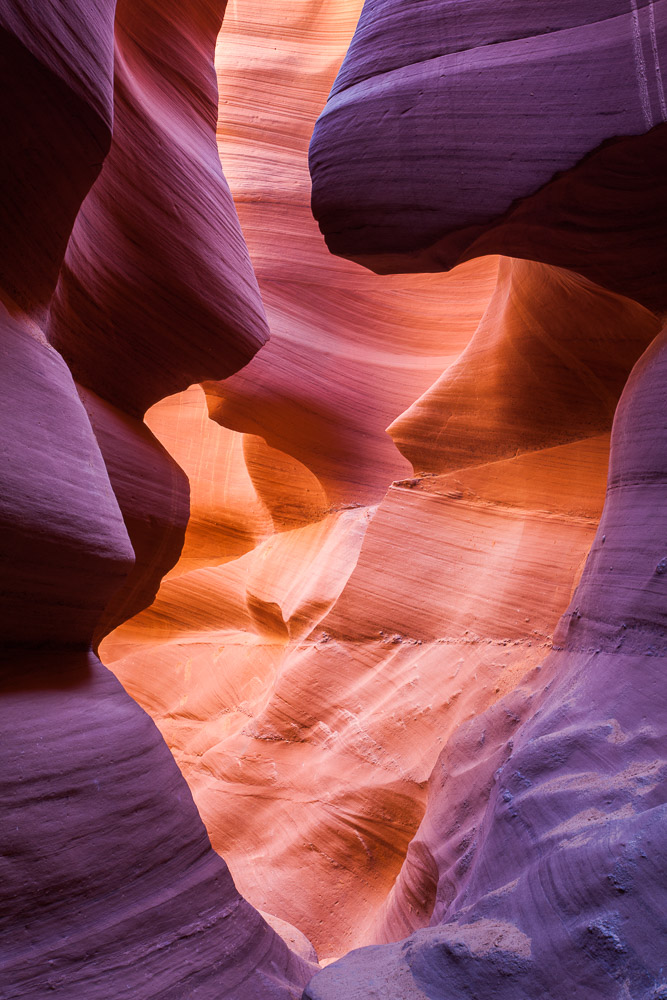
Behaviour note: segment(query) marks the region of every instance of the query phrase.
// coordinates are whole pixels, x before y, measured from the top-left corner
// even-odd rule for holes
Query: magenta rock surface
[[[557,631],[553,652],[519,689],[462,727],[446,745],[430,778],[427,811],[374,930],[378,945],[351,953],[315,976],[303,995],[308,1000],[395,1000],[457,1000],[494,997],[502,1000],[655,1000],[666,996],[667,718],[664,672],[667,655],[667,524],[664,511],[667,487],[667,334],[664,330],[635,365],[615,414],[606,506],[580,583]],[[395,0],[368,0],[349,52],[311,142],[313,209],[331,250],[380,272],[447,269],[481,253],[499,252],[568,268],[657,312],[665,310],[667,113],[660,61],[667,39],[666,3],[513,5],[506,11],[486,2],[406,4]]]
[[[259,292],[229,189],[222,174],[215,137],[217,94],[213,55],[225,3],[193,0],[186,4],[172,0],[120,0],[116,13],[114,127],[113,142],[101,174],[77,217],[50,312],[49,338],[65,358],[78,382],[127,412],[140,417],[156,400],[206,378],[225,378],[247,363],[269,336]]]
[[[237,368],[257,347],[265,333],[239,230],[217,161],[210,91],[215,88],[211,53],[187,36],[214,38],[221,4],[172,4],[176,25],[144,3],[155,54],[165,24],[190,61],[191,77],[210,81],[201,94],[195,87],[160,125],[183,141],[169,211],[147,182],[156,162],[126,156],[127,174],[114,180],[118,211],[125,221],[133,214],[143,240],[133,256],[107,213],[76,215],[109,149],[112,121],[113,3],[0,4],[2,158],[0,282],[0,406],[2,417],[0,480],[0,798],[0,996],[5,1000],[107,1000],[121,996],[133,1000],[296,1000],[314,967],[297,956],[237,892],[224,861],[213,851],[185,782],[155,725],[90,650],[103,631],[150,602],[161,577],[178,557],[189,507],[186,478],[136,415],[142,407],[129,378],[100,349],[95,376],[109,396],[118,396],[129,412],[77,385],[64,359],[45,337],[52,295],[73,227],[87,234],[85,265],[108,292],[112,286],[108,247],[122,248],[111,263],[124,275],[127,298],[111,317],[119,326],[109,338],[110,351],[133,332],[144,264],[169,292],[168,302],[145,291],[141,351],[157,367],[148,395],[174,375],[186,379],[192,351],[209,360],[208,376]],[[166,342],[169,366],[157,349],[163,328],[174,333],[179,309],[198,327],[197,294],[174,280],[173,261],[186,250],[192,240],[191,264],[206,287],[209,328],[219,302],[238,310],[248,301],[251,333],[232,329],[222,314],[214,345],[190,347],[191,328],[181,329],[181,342]],[[216,204],[213,223],[182,225],[162,258],[156,252],[165,235],[164,218],[178,218],[177,194],[190,164],[191,178],[208,179],[194,194],[200,208]],[[83,306],[58,314],[72,357],[97,333]],[[224,234],[198,256],[206,233],[222,219],[231,245],[223,267]],[[164,98],[159,62],[149,82]],[[236,298],[229,292],[237,259],[241,264]],[[120,31],[139,32],[143,24],[130,16]],[[150,191],[158,203],[153,216],[145,210]],[[126,10],[138,17],[141,4],[120,5]],[[152,134],[145,118],[137,131]]]
[[[667,153],[667,106],[659,56],[667,43],[667,5],[664,0],[581,4],[571,0],[546,4],[512,3],[499,11],[496,3],[429,0],[416,6],[399,0],[368,0],[347,56],[313,136],[310,153],[314,212],[331,250],[380,272],[442,270],[471,257],[497,252],[566,267],[654,309],[667,305],[663,277],[667,260],[664,231],[667,202],[664,169]]]
[[[230,405],[221,381],[247,364],[269,337],[262,301],[217,152],[214,48],[226,0],[0,0],[0,232],[0,453],[0,797],[0,1000],[519,1000],[667,1000],[667,694],[667,328],[637,361],[615,412],[606,506],[580,582],[556,633],[553,651],[507,695],[459,726],[440,755],[397,855],[401,869],[365,940],[377,941],[318,971],[308,946],[287,923],[261,914],[239,895],[225,861],[214,852],[185,780],[154,723],[94,654],[101,636],[148,605],[180,552],[189,511],[188,479],[141,420],[147,406],[204,379],[216,414]],[[513,393],[506,452],[480,434],[476,460],[551,447],[552,420],[579,438],[606,431],[627,371],[663,322],[667,265],[667,100],[660,67],[667,38],[667,0],[556,0],[548,4],[473,0],[367,0],[358,29],[312,141],[313,207],[332,250],[380,272],[442,270],[473,257],[500,252],[531,261],[501,265],[516,276],[498,289],[514,289],[505,330],[484,328],[438,388],[445,403],[502,412],[502,392]],[[243,446],[247,491],[259,527],[274,524],[279,542],[300,530],[288,489],[272,489],[273,462],[282,482],[298,476],[318,518],[340,512],[308,474],[255,439]],[[425,475],[393,484],[396,505],[444,462],[467,469],[471,446],[446,415],[439,456],[427,453],[436,420],[424,422]],[[278,604],[245,588],[238,604],[281,645],[301,628],[299,586],[289,621]],[[325,397],[336,378],[336,358],[323,335],[312,390],[320,427],[340,428]],[[408,527],[383,571],[390,602],[405,600],[400,567],[413,556]],[[300,356],[312,314],[294,309],[284,358]],[[452,582],[429,550],[426,610]],[[357,342],[351,337],[340,398],[357,400]],[[381,574],[360,560],[347,600]],[[271,430],[286,442],[307,394]],[[496,347],[504,336],[522,357],[513,374]],[[332,657],[344,601],[321,636]],[[368,531],[364,560],[381,534],[387,503]],[[273,384],[289,399],[293,378],[287,366]],[[246,426],[259,436],[267,419],[251,407]],[[369,465],[367,501],[386,486]],[[588,317],[576,301],[596,302],[590,280],[606,289]],[[318,450],[318,431],[303,435],[304,458]],[[375,866],[352,812],[349,831]],[[230,610],[214,597],[204,610],[213,620]],[[539,262],[575,271],[582,279],[548,274]],[[363,445],[330,448],[342,463]],[[479,559],[479,576],[510,592]],[[548,314],[563,303],[563,338]],[[379,584],[364,599],[373,612]],[[400,360],[383,366],[400,379]]]
[[[492,997],[507,1000],[656,1000],[667,995],[665,896],[667,856],[667,699],[663,680],[667,656],[667,406],[667,330],[662,333],[636,365],[624,391],[614,423],[607,499],[598,532],[579,586],[557,632],[555,649],[526,685],[463,727],[448,744],[431,776],[427,811],[387,905],[387,927],[418,898],[429,924],[402,941],[358,950],[318,974],[303,995],[310,1000],[397,998],[404,1000],[453,1000]]]
[[[132,571],[107,605],[94,633],[94,644],[119,624],[150,605],[155,596],[162,578],[175,564],[180,554],[190,511],[189,498],[189,483],[186,475],[142,421],[126,414],[90,391],[79,387],[79,393],[91,424],[135,555],[135,563]]]
[[[237,893],[225,863],[214,853],[184,780],[155,725],[91,653],[32,653],[29,658],[24,651],[4,658],[0,666],[0,708],[3,743],[2,797],[6,801],[1,832],[2,888],[0,895],[0,995],[7,1000],[57,998],[68,1000],[108,1000],[112,997],[176,1000],[284,1000],[300,996],[296,983],[307,980],[308,968]]]
[[[43,314],[54,288],[67,243],[79,206],[99,172],[110,145],[113,114],[113,42],[114,0],[71,0],[67,3],[23,3],[19,0],[3,0],[0,4],[0,127],[3,140],[0,149],[0,171],[3,187],[0,203],[0,295],[7,296],[27,311]]]
[[[97,620],[134,563],[134,555],[95,437],[67,366],[28,320],[4,316],[0,346],[0,391],[3,412],[2,477],[0,492],[0,526],[3,534],[0,555],[0,641],[6,644],[64,644],[85,647],[90,644]]]

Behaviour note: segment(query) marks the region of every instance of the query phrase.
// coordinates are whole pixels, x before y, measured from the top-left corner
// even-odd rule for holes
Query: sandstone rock
[[[438,1000],[490,996],[512,1000],[656,1000],[666,994],[664,901],[665,837],[665,531],[667,335],[656,315],[664,308],[666,100],[660,65],[667,28],[664,0],[492,4],[491,0],[368,0],[340,71],[362,2],[234,5],[219,44],[219,142],[251,248],[248,254],[216,150],[213,51],[224,0],[119,0],[44,6],[8,0],[0,8],[3,148],[0,191],[3,454],[0,488],[0,700],[3,770],[0,996],[73,1000],[296,1000],[322,960],[304,999]],[[327,254],[310,214],[306,153],[312,126],[326,101],[311,147],[314,209],[337,260]],[[615,417],[605,508],[610,423],[629,372]]]
[[[442,270],[470,257],[496,252],[566,267],[654,309],[664,309],[666,189],[664,183],[667,107],[660,57],[667,40],[665,3],[642,0],[582,4],[569,0],[537,6],[521,2],[499,16],[493,2],[425,2],[418,9],[403,0],[368,0],[353,42],[314,134],[310,150],[314,211],[331,250],[381,272]]]
[[[189,513],[189,485],[186,475],[142,421],[126,414],[90,391],[79,387],[79,392],[101,452],[135,555],[135,566],[123,586],[106,607],[102,618],[98,621],[94,637],[95,643],[127,619],[142,610],[152,602],[163,577],[179,559]]]
[[[496,260],[479,260],[451,275],[375,276],[328,253],[311,214],[307,153],[311,132],[354,31],[362,0],[334,4],[300,0],[284,10],[256,0],[229,8],[217,47],[220,99],[218,132],[221,158],[234,196],[270,323],[271,339],[246,368],[221,383],[205,385],[212,417],[227,428],[265,439],[271,448],[296,459],[317,477],[330,505],[379,502],[391,481],[409,476],[410,468],[385,433],[386,427],[435,381],[468,341],[486,307],[495,283]]]
[[[114,0],[72,0],[66,4],[36,4],[7,0],[0,5],[0,128],[4,137],[0,154],[0,171],[3,181],[3,195],[0,201],[0,226],[3,236],[0,252],[0,284],[3,296],[42,320],[54,288],[69,236],[81,203],[97,175],[110,146],[113,115],[113,46]]]
[[[194,525],[201,547],[170,574],[152,607],[116,631],[102,646],[103,655],[128,689],[157,721],[189,782],[213,842],[229,862],[239,887],[255,904],[295,924],[313,940],[325,959],[364,941],[381,939],[406,920],[405,906],[392,916],[387,898],[426,805],[426,782],[440,750],[461,724],[508,694],[545,658],[559,613],[566,607],[598,522],[606,478],[609,439],[603,434],[558,444],[566,430],[553,420],[553,444],[516,455],[505,443],[512,426],[502,425],[475,465],[394,483],[378,508],[351,507],[290,530],[281,520],[257,522],[258,494],[250,493],[252,452],[233,440],[221,454],[220,427],[196,437],[189,432],[201,423],[203,400],[192,390],[151,411],[150,422],[188,462],[196,498],[201,480],[211,529],[205,546],[198,519]],[[618,337],[649,336],[655,322],[643,310],[618,302]],[[279,463],[261,466],[266,515],[272,510],[272,474],[279,511],[284,510],[286,488]],[[214,509],[229,497],[239,526],[247,510],[247,552],[236,550],[240,528],[230,537],[224,506]],[[293,481],[289,510],[311,511],[306,471]],[[552,370],[553,384],[569,388],[567,353]],[[609,419],[609,401],[603,392],[593,427]],[[417,926],[431,915],[426,903],[414,914]],[[600,293],[580,291],[582,308]],[[245,501],[234,501],[234,492],[243,481]],[[220,476],[217,494],[209,483],[214,469]],[[566,282],[562,302],[571,301],[572,289]]]
[[[187,515],[187,491],[183,475],[136,415],[141,409],[130,383],[139,370],[114,368],[99,349],[96,358],[99,387],[132,410],[132,416],[84,388],[85,409],[66,363],[45,337],[49,302],[79,205],[99,170],[110,137],[113,4],[46,6],[4,4],[0,13],[3,83],[4,147],[16,157],[3,173],[0,220],[3,224],[0,395],[3,417],[3,461],[0,473],[0,593],[0,707],[3,750],[0,915],[0,995],[37,1000],[50,995],[76,1000],[126,996],[136,1000],[153,997],[296,1000],[312,971],[238,894],[225,863],[214,853],[179,770],[153,723],[89,650],[101,633],[151,600],[158,581],[178,556]],[[206,204],[223,186],[215,153],[213,119],[205,140],[206,98],[194,89],[168,105],[168,37],[185,56],[193,81],[212,76],[211,53],[196,43],[217,30],[214,6],[204,2],[168,11],[120,4],[125,18],[117,23],[117,108],[127,97],[126,85],[142,76],[138,49],[152,42],[150,89],[136,96],[158,114],[153,123],[181,140],[197,131],[202,144],[187,151],[202,183],[196,195]],[[138,293],[143,281],[138,257],[125,252],[110,219],[97,214],[97,230],[85,210],[77,219],[70,255],[84,231],[91,286],[113,300],[113,283],[105,252],[111,243],[118,252],[113,263]],[[127,175],[116,177],[117,191],[135,191],[134,217],[149,257],[164,235],[161,210],[142,215],[155,166],[145,145],[135,143]],[[170,307],[192,308],[194,296],[168,282],[175,276],[163,260],[152,260],[153,278],[171,289],[171,305],[144,295],[153,326],[142,329],[144,355],[154,346],[160,321],[175,323]],[[51,334],[65,330],[69,354],[86,356],[94,337],[90,316],[70,298],[64,307],[61,283]],[[257,300],[235,219],[228,199],[229,259],[239,261],[238,294],[251,308]],[[259,343],[235,330],[205,374],[213,375],[242,362]],[[122,350],[119,329],[132,334],[132,301],[114,300],[116,328],[106,346]],[[231,285],[231,272],[213,265],[204,280]],[[133,201],[120,196],[115,207],[128,219]],[[177,343],[171,342],[172,362],[183,370]],[[196,236],[185,227],[198,266]],[[207,168],[196,156],[212,150]],[[187,156],[181,147],[181,185]],[[168,212],[178,213],[176,190]],[[138,59],[129,73],[130,49]],[[154,62],[158,48],[167,62]]]
[[[86,647],[91,643],[95,627],[107,604],[134,564],[134,554],[97,443],[67,366],[27,316],[11,316],[3,309],[0,375],[3,406],[2,487],[0,494],[0,518],[2,538],[0,635],[4,644],[37,646],[50,643]]]
[[[212,58],[223,5],[201,1],[191,3],[121,0],[116,9],[115,44],[114,138],[100,177],[82,207],[73,230],[50,315],[49,338],[65,358],[80,383],[132,415],[141,416],[153,402],[204,378],[224,377],[246,364],[268,336],[263,309],[229,190],[221,171],[215,140],[216,89]]]
[[[425,926],[431,916],[439,876],[431,848],[414,839],[427,803],[427,781],[439,754],[461,725],[496,705],[524,682],[547,655],[557,618],[567,606],[594,534],[604,497],[610,421],[628,370],[660,327],[651,312],[568,271],[533,262],[502,260],[495,294],[489,303],[497,261],[476,261],[446,277],[375,277],[324,256],[304,212],[303,153],[319,87],[323,101],[342,21],[352,30],[352,11],[301,5],[272,25],[264,7],[253,3],[234,13],[221,38],[220,144],[267,306],[273,338],[245,370],[222,382],[204,384],[213,419],[235,431],[205,429],[197,389],[155,406],[147,419],[191,475],[195,512],[181,561],[164,583],[154,605],[106,639],[102,655],[158,723],[187,778],[214,844],[226,858],[246,897],[307,933],[325,961],[362,942],[387,940]],[[399,457],[381,430],[391,420],[391,434],[419,474]],[[253,93],[253,116],[248,118],[249,70],[261,63]],[[490,789],[481,767],[477,807],[484,808]],[[294,62],[299,59],[309,85],[295,84]],[[458,792],[470,797],[470,774]],[[505,938],[520,940],[510,925]]]
[[[387,910],[386,936],[403,933],[415,901],[431,925],[399,943],[355,952],[317,975],[303,995],[308,998],[394,996],[417,1000],[430,996],[465,997],[480,991],[506,998],[561,998],[565,990],[586,998],[657,997],[666,986],[663,971],[667,932],[664,920],[665,808],[665,708],[661,680],[665,657],[664,576],[656,571],[664,536],[663,495],[667,478],[663,397],[667,362],[667,335],[664,330],[636,365],[623,394],[614,424],[607,501],[581,582],[555,638],[559,645],[523,686],[453,735],[430,778],[428,807]]]
[[[573,273],[537,263],[504,258],[501,262],[497,286],[486,312],[467,348],[431,388],[392,424],[388,431],[417,471],[437,473],[550,447],[571,440],[580,440],[609,430],[619,396],[631,367],[660,329],[660,320],[636,303],[609,293]]]
[[[0,705],[4,746],[2,792],[8,804],[2,829],[3,881],[0,911],[3,945],[0,979],[1,995],[36,1000],[52,995],[70,1000],[105,1000],[110,996],[184,998],[297,998],[308,975],[304,964],[237,893],[225,864],[213,851],[181,775],[155,726],[93,655],[62,650],[47,653],[23,649],[3,658]]]

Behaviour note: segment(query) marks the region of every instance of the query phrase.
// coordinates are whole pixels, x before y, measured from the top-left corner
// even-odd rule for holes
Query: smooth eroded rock
[[[666,187],[664,183],[667,107],[660,55],[667,41],[667,6],[660,0],[582,4],[569,0],[547,5],[514,4],[500,13],[491,1],[458,3],[434,0],[415,6],[400,0],[368,0],[343,67],[315,130],[310,149],[314,213],[332,251],[380,272],[447,270],[460,261],[483,254],[500,253],[567,267],[652,309],[664,309]]]

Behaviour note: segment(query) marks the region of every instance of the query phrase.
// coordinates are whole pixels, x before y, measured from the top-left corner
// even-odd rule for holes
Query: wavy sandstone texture
[[[628,373],[661,326],[647,309],[561,267],[521,260],[475,261],[450,275],[374,277],[324,255],[306,210],[303,154],[317,104],[324,102],[347,8],[303,4],[274,23],[265,5],[247,4],[229,12],[221,38],[221,150],[266,305],[273,338],[242,373],[158,403],[146,420],[191,479],[192,511],[182,556],[151,608],[115,632],[102,647],[107,662],[158,723],[188,781],[214,844],[228,860],[237,882],[252,903],[299,926],[327,959],[361,943],[394,940],[430,923],[440,880],[438,815],[428,841],[421,837],[436,802],[432,772],[443,747],[460,747],[467,728],[487,710],[497,719],[498,768],[507,739],[503,699],[530,682],[547,652],[593,540],[604,497],[610,424]],[[360,951],[361,972],[330,971],[313,982],[332,996],[373,996]],[[477,780],[474,761],[455,789],[463,812]],[[475,809],[484,810],[490,793],[482,761]],[[399,996],[390,977],[379,996]],[[447,997],[446,986],[435,984],[432,997]]]
[[[0,0],[4,143],[0,197],[3,451],[0,487],[0,670],[5,821],[0,828],[0,996],[28,1000],[157,1000],[543,1000],[665,1000],[665,762],[667,334],[657,313],[665,308],[665,0],[499,4],[470,0],[300,0],[286,8],[250,0],[231,4],[218,43],[218,147],[213,56],[224,0],[96,0],[44,6]],[[220,149],[249,248],[219,165]],[[313,205],[333,258],[310,212],[309,146]]]
[[[94,639],[151,601],[161,577],[178,557],[188,514],[188,485],[184,475],[138,417],[147,397],[190,383],[192,372],[218,378],[246,361],[267,335],[261,306],[230,198],[226,197],[215,146],[215,84],[211,59],[223,6],[201,2],[182,4],[119,3],[116,11],[114,84],[114,4],[100,1],[83,5],[0,4],[4,131],[1,274],[3,459],[0,495],[1,553],[0,675],[3,752],[0,917],[0,994],[7,998],[90,1000],[110,998],[297,998],[312,971],[238,894],[225,863],[214,853],[184,780],[156,727],[91,651]],[[45,338],[45,331],[62,347],[85,387],[78,388],[64,359]],[[193,216],[193,203],[220,206],[213,222]],[[183,270],[186,256],[205,283],[203,290]],[[143,368],[129,354],[124,336],[143,354]],[[215,351],[207,341],[201,315],[215,331]],[[155,154],[158,147],[166,157],[159,181]]]
[[[667,38],[667,4],[662,0],[563,0],[539,4],[516,0],[499,15],[494,0],[427,0],[416,7],[408,0],[367,0],[352,44],[315,131],[310,151],[314,212],[333,252],[360,261],[378,272],[440,270],[480,254],[503,253],[572,268],[594,281],[656,309],[666,309],[664,219],[667,211],[663,167],[667,144],[667,105],[662,69]]]
[[[311,214],[307,152],[312,130],[353,33],[362,0],[301,0],[280,11],[256,0],[234,4],[227,14],[217,53],[220,91],[219,148],[261,289],[272,338],[247,367],[221,384],[205,383],[212,417],[231,429],[264,438],[271,448],[287,453],[314,472],[331,503],[377,503],[392,480],[409,476],[411,469],[384,432],[388,424],[429,387],[467,343],[484,310],[495,281],[496,260],[477,261],[453,275],[420,275],[378,278],[328,253]]]
[[[359,950],[315,977],[304,995],[312,1000],[401,996],[404,1000],[492,995],[501,998],[619,997],[658,998],[667,993],[664,965],[667,931],[664,919],[664,871],[667,858],[664,665],[666,654],[664,493],[667,482],[664,388],[667,371],[667,334],[664,330],[635,368],[622,397],[614,425],[607,501],[581,583],[559,628],[557,649],[509,696],[459,730],[444,749],[430,778],[428,809],[387,905],[380,937],[393,941],[415,927],[431,924],[395,945]]]
[[[424,4],[408,33],[406,3],[367,2],[359,28],[311,144],[314,207],[332,249],[382,270],[446,266],[475,253],[501,250],[559,267],[518,261],[501,265],[498,292],[470,345],[425,396],[390,428],[401,450],[434,479],[454,462],[478,482],[478,462],[494,446],[544,459],[545,427],[602,429],[633,358],[661,327],[626,301],[628,326],[618,341],[604,315],[620,319],[620,302],[563,270],[565,266],[655,308],[664,306],[664,197],[665,100],[659,61],[667,25],[665,3],[578,8],[567,3],[530,9],[519,4],[501,22],[486,4]],[[554,649],[543,663],[516,680],[512,691],[452,731],[430,776],[426,812],[374,928],[375,947],[358,950],[316,975],[304,994],[309,1000],[387,998],[418,1000],[469,997],[642,1000],[667,995],[665,901],[665,694],[665,541],[662,493],[665,487],[665,371],[667,348],[664,330],[636,363],[615,414],[605,508],[580,582],[556,632]],[[553,578],[553,566],[542,565],[539,577]],[[579,335],[571,338],[573,317],[581,323]],[[414,161],[424,165],[412,185]],[[579,288],[576,300],[561,292]]]

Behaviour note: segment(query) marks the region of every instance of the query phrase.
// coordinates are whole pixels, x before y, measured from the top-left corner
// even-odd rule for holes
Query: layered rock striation
[[[213,49],[223,5],[196,2],[176,5],[118,4],[98,3],[44,8],[7,2],[0,11],[5,139],[3,157],[1,286],[3,450],[0,497],[1,550],[0,693],[3,768],[0,994],[7,998],[210,997],[296,998],[312,971],[238,894],[224,861],[214,853],[185,782],[156,727],[91,651],[101,635],[151,601],[161,577],[178,557],[188,514],[188,485],[184,475],[139,418],[145,401],[190,382],[193,372],[218,378],[245,362],[267,335],[263,313],[216,154]],[[193,206],[218,206],[213,226]],[[202,314],[215,334],[215,352],[207,341]],[[183,270],[188,259],[206,287]],[[165,153],[164,171],[158,169],[157,150]]]
[[[0,473],[0,696],[5,814],[0,833],[0,995],[13,998],[215,1000],[452,1000],[493,995],[504,1000],[656,1000],[667,995],[665,907],[665,524],[665,87],[666,0],[549,4],[384,0],[231,5],[213,59],[224,0],[97,0],[45,8],[10,0],[0,5],[5,150],[2,155],[0,297],[3,464]]]
[[[147,416],[153,430],[189,473],[193,510],[181,561],[166,579],[153,606],[117,631],[104,645],[104,655],[124,684],[155,718],[188,781],[211,836],[247,897],[260,908],[296,923],[327,960],[358,944],[396,939],[430,922],[439,876],[433,848],[413,839],[429,816],[433,766],[458,731],[527,682],[548,653],[559,617],[565,611],[591,545],[604,499],[610,426],[627,374],[661,327],[652,311],[563,267],[522,260],[484,258],[448,275],[374,277],[324,255],[306,212],[302,154],[316,107],[316,86],[323,102],[343,13],[305,5],[275,25],[263,7],[250,4],[227,20],[221,39],[220,143],[270,319],[273,338],[242,373],[159,403]],[[249,119],[246,65],[255,60],[263,91]],[[283,57],[288,48],[304,75],[296,81]],[[477,795],[480,810],[489,799],[483,777]],[[472,774],[457,786],[457,795],[469,795]],[[354,981],[332,980],[342,996]],[[206,425],[206,409],[221,426]]]
[[[667,35],[667,8],[662,0],[639,0],[581,4],[573,0],[543,5],[516,3],[500,17],[492,3],[425,2],[419,5],[393,0],[366,2],[353,42],[314,133],[310,151],[314,212],[333,252],[360,261],[378,272],[441,270],[480,254],[501,253],[571,268],[595,282],[655,309],[664,309],[664,173],[667,109],[662,73]]]
[[[661,74],[666,8],[660,3],[575,10],[573,5],[519,11],[523,22],[493,17],[485,3],[424,5],[407,34],[407,4],[369,2],[312,144],[313,204],[331,249],[382,271],[449,266],[479,252],[504,251],[530,260],[501,266],[498,302],[493,302],[468,348],[430,391],[399,419],[390,430],[415,465],[436,475],[453,460],[477,481],[483,466],[475,465],[499,437],[519,455],[533,441],[541,463],[548,453],[539,442],[545,423],[594,428],[607,409],[603,396],[637,360],[616,410],[604,511],[581,578],[544,661],[518,678],[510,692],[451,732],[429,779],[427,809],[373,931],[378,945],[356,951],[317,975],[303,996],[656,998],[664,993],[665,703],[660,678],[665,652],[661,491],[664,488],[664,329],[633,304],[618,347],[601,347],[621,303],[554,264],[664,311],[664,283],[656,266],[664,254],[664,89]],[[590,296],[549,307],[552,291],[585,287]],[[576,315],[582,334],[569,340]],[[553,567],[545,564],[540,575],[553,578]]]
[[[663,398],[667,343],[664,330],[635,368],[622,397],[614,425],[607,500],[581,582],[557,631],[555,651],[514,692],[458,731],[444,749],[431,775],[427,811],[387,903],[380,935],[395,941],[411,927],[423,927],[396,944],[358,950],[315,977],[304,995],[310,998],[387,996],[411,998],[471,996],[487,991],[498,997],[561,997],[564,990],[582,997],[658,997],[667,989],[663,963],[667,934],[664,920],[665,808],[665,701],[662,677],[665,656],[664,531],[661,496],[665,483]]]

